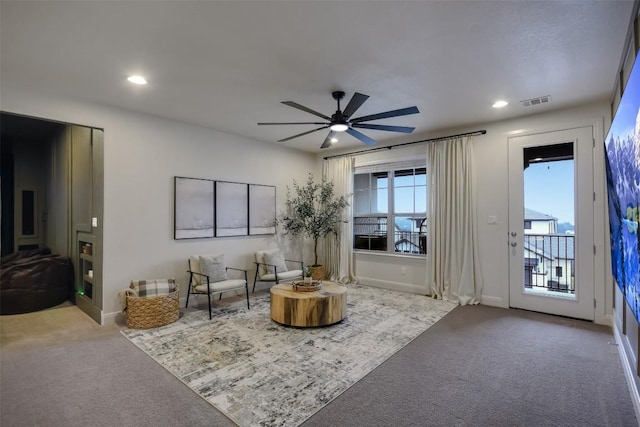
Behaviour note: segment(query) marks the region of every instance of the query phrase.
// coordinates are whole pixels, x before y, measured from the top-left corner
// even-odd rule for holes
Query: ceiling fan
[[[351,119],[351,117],[370,96],[355,92],[345,109],[341,112],[340,101],[345,97],[345,92],[341,91],[334,91],[332,94],[333,99],[337,101],[337,111],[330,117],[292,101],[283,101],[282,103],[289,106],[306,112],[325,119],[328,122],[296,122],[274,123],[258,123],[258,125],[322,125],[321,127],[285,138],[277,141],[283,142],[324,129],[329,128],[330,131],[321,146],[322,149],[330,147],[337,132],[346,132],[364,143],[368,145],[374,145],[376,141],[360,132],[355,128],[389,131],[393,132],[410,133],[416,128],[412,127],[396,126],[363,123],[370,121],[419,113],[418,107],[414,106]]]

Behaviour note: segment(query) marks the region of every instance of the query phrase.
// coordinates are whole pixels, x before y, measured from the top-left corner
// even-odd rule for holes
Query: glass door
[[[590,320],[594,318],[593,244],[593,140],[591,127],[509,138],[509,250],[510,306],[536,311]]]

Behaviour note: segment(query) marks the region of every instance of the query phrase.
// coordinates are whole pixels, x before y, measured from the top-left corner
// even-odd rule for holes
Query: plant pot
[[[325,278],[325,267],[324,265],[321,265],[317,266],[311,266],[311,276],[313,280],[324,280]]]

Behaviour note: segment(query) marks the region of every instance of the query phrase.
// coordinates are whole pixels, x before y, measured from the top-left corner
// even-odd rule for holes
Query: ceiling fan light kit
[[[352,116],[370,96],[355,92],[343,112],[340,106],[340,101],[346,96],[344,91],[333,91],[332,96],[337,103],[337,111],[330,117],[292,101],[285,101],[281,103],[319,117],[325,120],[325,122],[312,122],[258,123],[258,125],[321,125],[323,126],[277,141],[283,142],[328,128],[330,131],[320,147],[324,149],[332,145],[336,140],[336,132],[345,132],[356,138],[367,145],[374,145],[376,141],[355,129],[357,128],[405,133],[411,133],[416,128],[412,127],[396,126],[362,123],[377,120],[419,113],[418,107],[414,106],[351,119]]]
[[[337,123],[333,124],[329,127],[332,131],[337,132],[342,132],[346,131],[349,127],[347,124],[343,123]]]

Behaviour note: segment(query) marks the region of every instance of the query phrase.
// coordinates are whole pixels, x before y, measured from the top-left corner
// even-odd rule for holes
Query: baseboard
[[[403,292],[416,294],[423,295],[427,294],[426,286],[420,286],[412,284],[399,282],[388,281],[376,279],[375,278],[358,276],[357,279],[359,284],[385,289]]]
[[[482,295],[480,299],[480,304],[483,305],[502,308],[508,308],[508,305],[505,304],[503,298],[490,296]]]
[[[603,325],[608,326],[613,328],[615,321],[614,323],[613,316],[611,315],[604,315],[604,317],[600,317],[596,314],[596,320],[595,318],[594,323]]]
[[[357,276],[358,283],[369,286],[386,289],[422,295],[428,294],[426,286],[420,286],[406,283],[381,280],[370,277]],[[493,306],[503,308],[509,308],[504,303],[503,298],[482,295],[481,300],[481,304],[489,306]]]
[[[117,322],[117,318],[119,314],[122,314],[122,311],[115,311],[117,312],[103,313],[102,316],[101,321],[101,325],[107,325],[116,324]]]
[[[637,420],[640,420],[640,393],[639,393],[637,377],[627,353],[627,346],[620,333],[615,322],[613,322],[613,330],[616,343],[618,347],[618,351],[621,361],[633,404]]]

